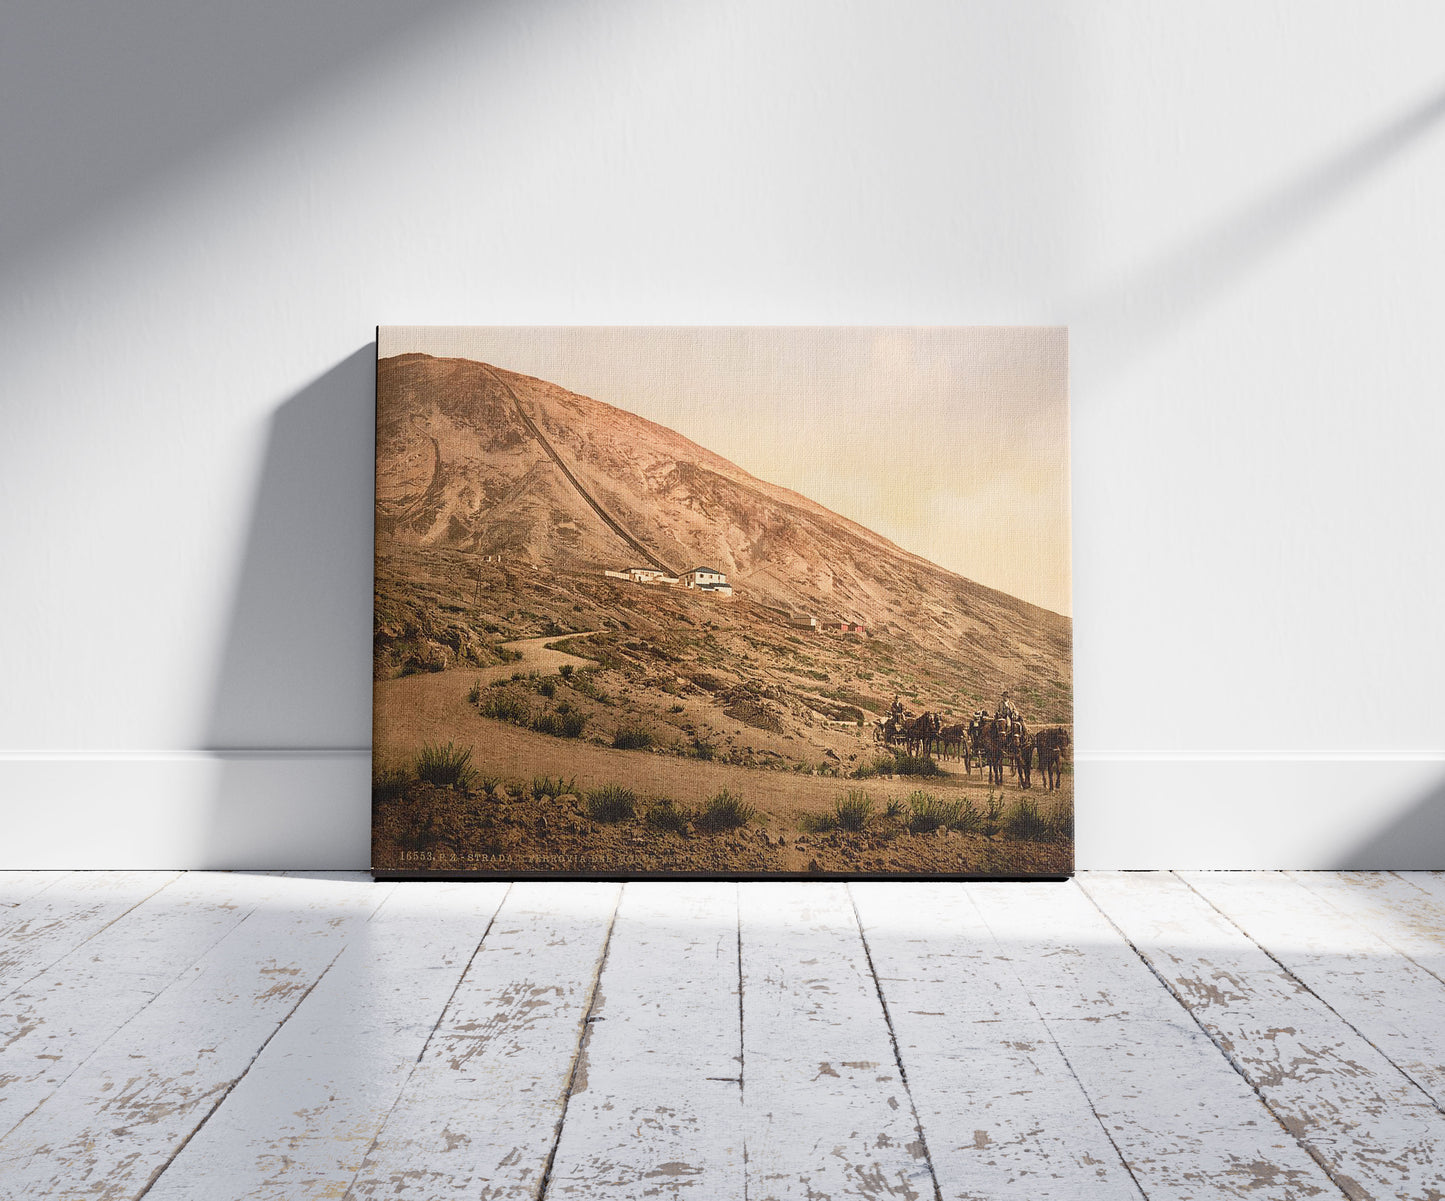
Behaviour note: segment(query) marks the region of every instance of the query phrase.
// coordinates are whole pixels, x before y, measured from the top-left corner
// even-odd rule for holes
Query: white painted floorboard
[[[646,1196],[742,1197],[744,1177],[742,1111],[743,1072],[736,884],[639,882],[626,887],[618,912],[548,1186],[548,1196],[624,1200]]]
[[[1432,873],[1092,873],[1066,884],[705,883],[567,884],[375,884],[359,874],[0,873],[0,1199],[482,1198],[912,1198],[921,1201],[1210,1201],[1214,1198],[1445,1200],[1445,877]]]

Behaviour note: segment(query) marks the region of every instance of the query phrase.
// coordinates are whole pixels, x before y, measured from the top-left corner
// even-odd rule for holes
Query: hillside
[[[1072,628],[1068,619],[950,573],[801,495],[761,480],[677,433],[634,414],[533,378],[467,360],[408,354],[380,361],[378,373],[377,537],[379,549],[388,544],[481,556],[503,554],[508,563],[545,573],[590,574],[652,560],[678,572],[703,563],[726,571],[742,602],[810,612],[820,619],[862,619],[873,632],[955,661],[984,690],[1011,683],[1051,697],[1050,710],[1067,720]]]

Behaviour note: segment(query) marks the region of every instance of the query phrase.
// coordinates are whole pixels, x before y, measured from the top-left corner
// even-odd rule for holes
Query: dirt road
[[[635,750],[618,750],[581,739],[560,739],[482,716],[465,698],[472,681],[488,677],[475,669],[460,669],[376,682],[376,760],[385,767],[408,763],[423,744],[453,742],[474,748],[473,763],[484,773],[528,782],[539,774],[574,778],[580,790],[611,782],[625,783],[650,796],[664,796],[695,805],[725,787],[773,818],[790,822],[797,813],[826,811],[850,788],[864,788],[882,805],[890,798],[906,799],[916,788],[953,797],[968,795],[981,801],[990,789],[980,775],[966,776],[954,772],[926,779],[880,778],[858,781],[801,773],[772,771]],[[545,649],[544,643],[559,640],[556,636],[508,644],[524,650],[535,646],[539,668],[543,660],[580,662],[577,657]],[[484,670],[504,678],[529,661]],[[1011,779],[1001,789],[1010,799],[1023,794]],[[1072,797],[1072,778],[1058,800]],[[1035,789],[1034,798],[1045,803],[1047,795]]]
[[[580,639],[599,632],[595,630],[576,634],[557,634],[512,641],[501,644],[505,649],[521,653],[522,659],[510,663],[478,668],[460,668],[443,674],[455,678],[465,677],[469,682],[476,681],[486,684],[494,680],[508,678],[520,670],[524,672],[536,671],[540,674],[555,674],[563,665],[570,665],[579,670],[596,665],[595,661],[562,651],[548,649],[548,644],[570,639]]]

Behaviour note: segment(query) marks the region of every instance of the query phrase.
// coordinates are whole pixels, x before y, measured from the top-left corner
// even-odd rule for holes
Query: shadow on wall
[[[219,759],[217,788],[205,834],[204,863],[218,867],[361,867],[368,863],[371,621],[372,599],[375,346],[371,344],[350,355],[280,406],[272,418],[203,742]],[[278,830],[304,859],[294,863],[277,861]],[[317,847],[336,851],[318,862]]]
[[[1372,834],[1340,856],[1329,867],[1341,870],[1445,870],[1445,775],[1441,776],[1405,809],[1400,817]]]
[[[295,105],[296,100],[410,35],[430,17],[464,7],[456,0],[398,4],[391,0],[347,0],[347,4],[297,4],[289,0],[141,0],[123,5],[8,4],[0,47],[0,73],[12,102],[0,106],[0,141],[8,167],[0,178],[0,264],[39,252],[141,192],[152,190],[175,169]]]

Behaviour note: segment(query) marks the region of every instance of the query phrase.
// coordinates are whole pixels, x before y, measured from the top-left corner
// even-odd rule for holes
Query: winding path
[[[546,673],[557,672],[562,666],[570,664],[579,670],[596,665],[594,660],[563,651],[548,649],[548,644],[585,637],[601,632],[595,630],[569,634],[555,634],[510,641],[502,644],[504,649],[520,652],[522,659],[512,662],[480,668],[458,668],[452,670],[470,679],[488,683],[495,679],[508,677],[518,670]]]

